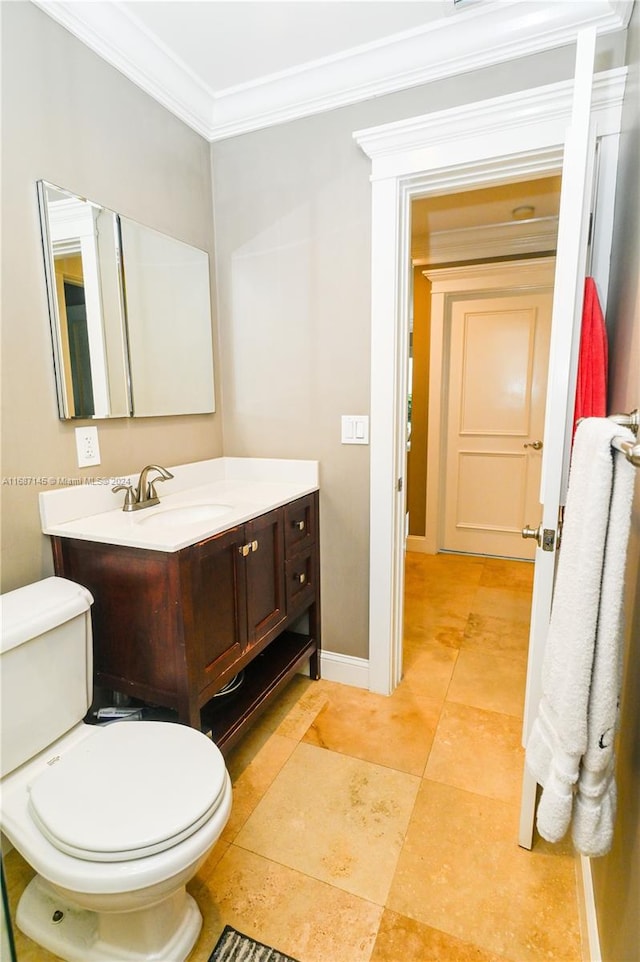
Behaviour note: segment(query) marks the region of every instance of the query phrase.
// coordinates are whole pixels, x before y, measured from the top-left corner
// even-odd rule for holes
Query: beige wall
[[[598,920],[603,962],[638,962],[640,958],[640,469],[637,474],[630,545],[627,560],[626,589],[626,652],[617,757],[618,813],[612,850],[607,856],[592,861]],[[614,226],[614,244],[607,321],[610,332],[610,386],[609,409],[612,413],[640,408],[640,13],[637,2],[629,31],[628,55],[629,71],[625,100]]]
[[[424,267],[413,267],[413,352],[412,417],[411,446],[407,461],[407,506],[409,514],[409,534],[424,537],[426,529],[426,493],[427,471],[428,418],[430,346],[431,332],[431,283],[423,274]]]
[[[221,415],[97,421],[102,462],[98,468],[77,469],[75,456],[74,423],[58,421],[35,184],[41,178],[86,196],[133,219],[206,250],[213,252],[211,181],[208,144],[84,46],[31,3],[21,1],[1,4],[2,26],[2,478],[114,476],[138,470],[147,462],[174,464],[218,456],[221,452]],[[48,539],[40,534],[37,495],[43,486],[2,484],[2,591],[51,574],[51,553]]]

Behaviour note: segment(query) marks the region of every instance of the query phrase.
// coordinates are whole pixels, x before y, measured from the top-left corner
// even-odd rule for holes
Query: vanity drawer
[[[298,609],[303,609],[313,603],[316,598],[317,566],[317,556],[314,545],[310,545],[308,549],[297,553],[286,561],[285,568],[286,597],[287,613],[288,617]]]
[[[312,493],[285,506],[285,553],[287,558],[315,542],[316,536],[316,497]]]

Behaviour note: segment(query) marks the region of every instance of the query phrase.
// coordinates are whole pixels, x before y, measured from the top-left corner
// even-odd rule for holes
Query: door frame
[[[353,133],[354,139],[372,162],[371,353],[369,689],[390,695],[401,679],[405,532],[406,414],[409,313],[411,283],[410,240],[411,203],[415,198],[547,176],[561,171],[566,129],[571,118],[573,79]],[[620,68],[594,76],[592,115],[596,120],[601,153],[596,210],[613,210],[617,154],[626,68]],[[606,301],[608,282],[608,257],[612,236],[612,217],[599,222],[593,240],[592,271],[598,280],[602,301]]]
[[[421,272],[432,282],[431,294],[432,302],[431,319],[427,462],[429,466],[426,487],[426,523],[422,549],[426,553],[435,554],[442,546],[443,539],[442,522],[442,471],[446,454],[445,441],[447,426],[446,407],[443,388],[448,377],[445,369],[448,353],[447,346],[450,321],[450,308],[453,299],[460,295],[470,299],[477,294],[513,295],[530,294],[553,290],[555,267],[555,256],[448,268],[425,269]]]

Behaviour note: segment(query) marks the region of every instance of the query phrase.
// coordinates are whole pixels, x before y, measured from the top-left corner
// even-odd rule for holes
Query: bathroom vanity
[[[160,505],[128,517],[118,508],[73,518],[52,501],[62,490],[41,495],[42,529],[52,537],[55,573],[86,586],[93,594],[94,684],[176,711],[180,721],[209,732],[222,751],[227,751],[307,660],[311,677],[319,678],[320,620],[318,507],[317,471],[300,469],[316,462],[257,462],[252,459],[219,459],[186,468],[193,482],[208,477],[204,484],[186,485],[184,473],[172,467],[175,479],[164,484]],[[217,694],[242,670],[245,680],[232,695]],[[106,505],[106,492],[97,492]]]

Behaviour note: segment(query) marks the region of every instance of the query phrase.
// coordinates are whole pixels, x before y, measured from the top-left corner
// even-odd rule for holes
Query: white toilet
[[[37,872],[18,903],[17,926],[35,941],[69,962],[183,962],[193,946],[203,923],[200,912],[185,888],[219,837],[230,815],[232,790],[221,752],[209,738],[189,727],[163,722],[118,722],[102,727],[82,723],[92,700],[91,595],[86,589],[65,579],[52,577],[1,596],[0,682],[2,699],[1,828],[8,839]]]

